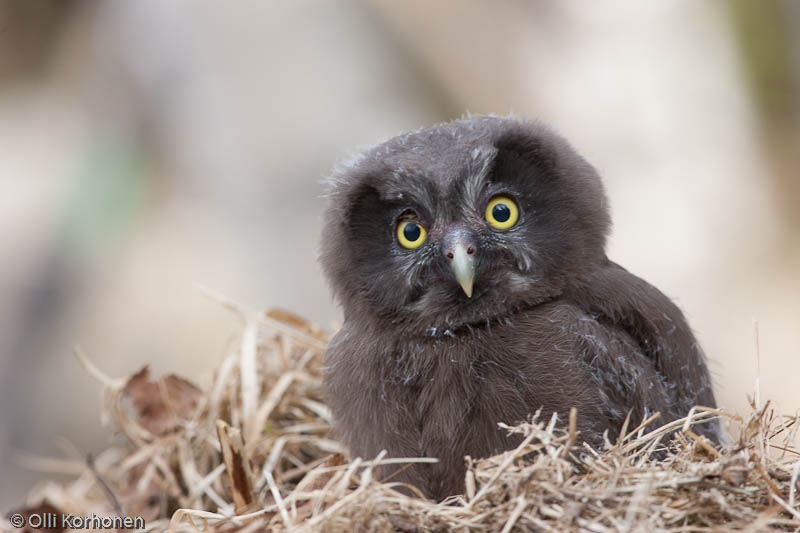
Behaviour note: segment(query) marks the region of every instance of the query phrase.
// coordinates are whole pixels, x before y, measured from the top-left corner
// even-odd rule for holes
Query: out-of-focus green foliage
[[[772,122],[791,122],[798,112],[798,72],[794,71],[791,32],[799,30],[795,26],[800,26],[800,22],[792,19],[792,0],[734,0],[728,4],[734,29],[740,50],[744,73],[752,90],[752,97],[767,121]]]

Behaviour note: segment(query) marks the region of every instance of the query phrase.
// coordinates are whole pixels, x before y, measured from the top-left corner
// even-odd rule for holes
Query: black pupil
[[[407,223],[403,229],[403,233],[406,239],[410,242],[415,242],[420,238],[421,234],[421,230],[419,225],[415,223]]]
[[[507,205],[503,204],[496,204],[492,209],[492,216],[499,222],[504,222],[508,221],[511,215],[510,209]]]

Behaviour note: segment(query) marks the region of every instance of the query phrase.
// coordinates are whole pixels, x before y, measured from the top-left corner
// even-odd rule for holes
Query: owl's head
[[[519,119],[481,116],[463,119],[395,137],[369,150],[335,173],[331,181],[321,241],[321,262],[332,287],[344,309],[345,320],[386,319],[409,333],[435,334],[506,318],[516,310],[543,302],[575,286],[594,265],[605,260],[604,245],[610,222],[603,188],[597,173],[561,138],[538,123]]]

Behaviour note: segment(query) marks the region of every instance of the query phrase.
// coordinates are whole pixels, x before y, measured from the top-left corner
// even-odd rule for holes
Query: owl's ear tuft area
[[[553,134],[549,131],[535,123],[514,122],[495,140],[495,145],[499,151],[500,157],[515,156],[535,165],[538,169],[554,169],[556,165],[556,151],[552,150],[547,141]]]

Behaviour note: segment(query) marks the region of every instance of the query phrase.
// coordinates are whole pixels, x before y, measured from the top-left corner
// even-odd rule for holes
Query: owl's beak
[[[468,245],[466,246],[461,242],[456,242],[447,253],[448,258],[456,279],[459,284],[468,298],[471,298],[473,290],[474,268],[474,248]]]

